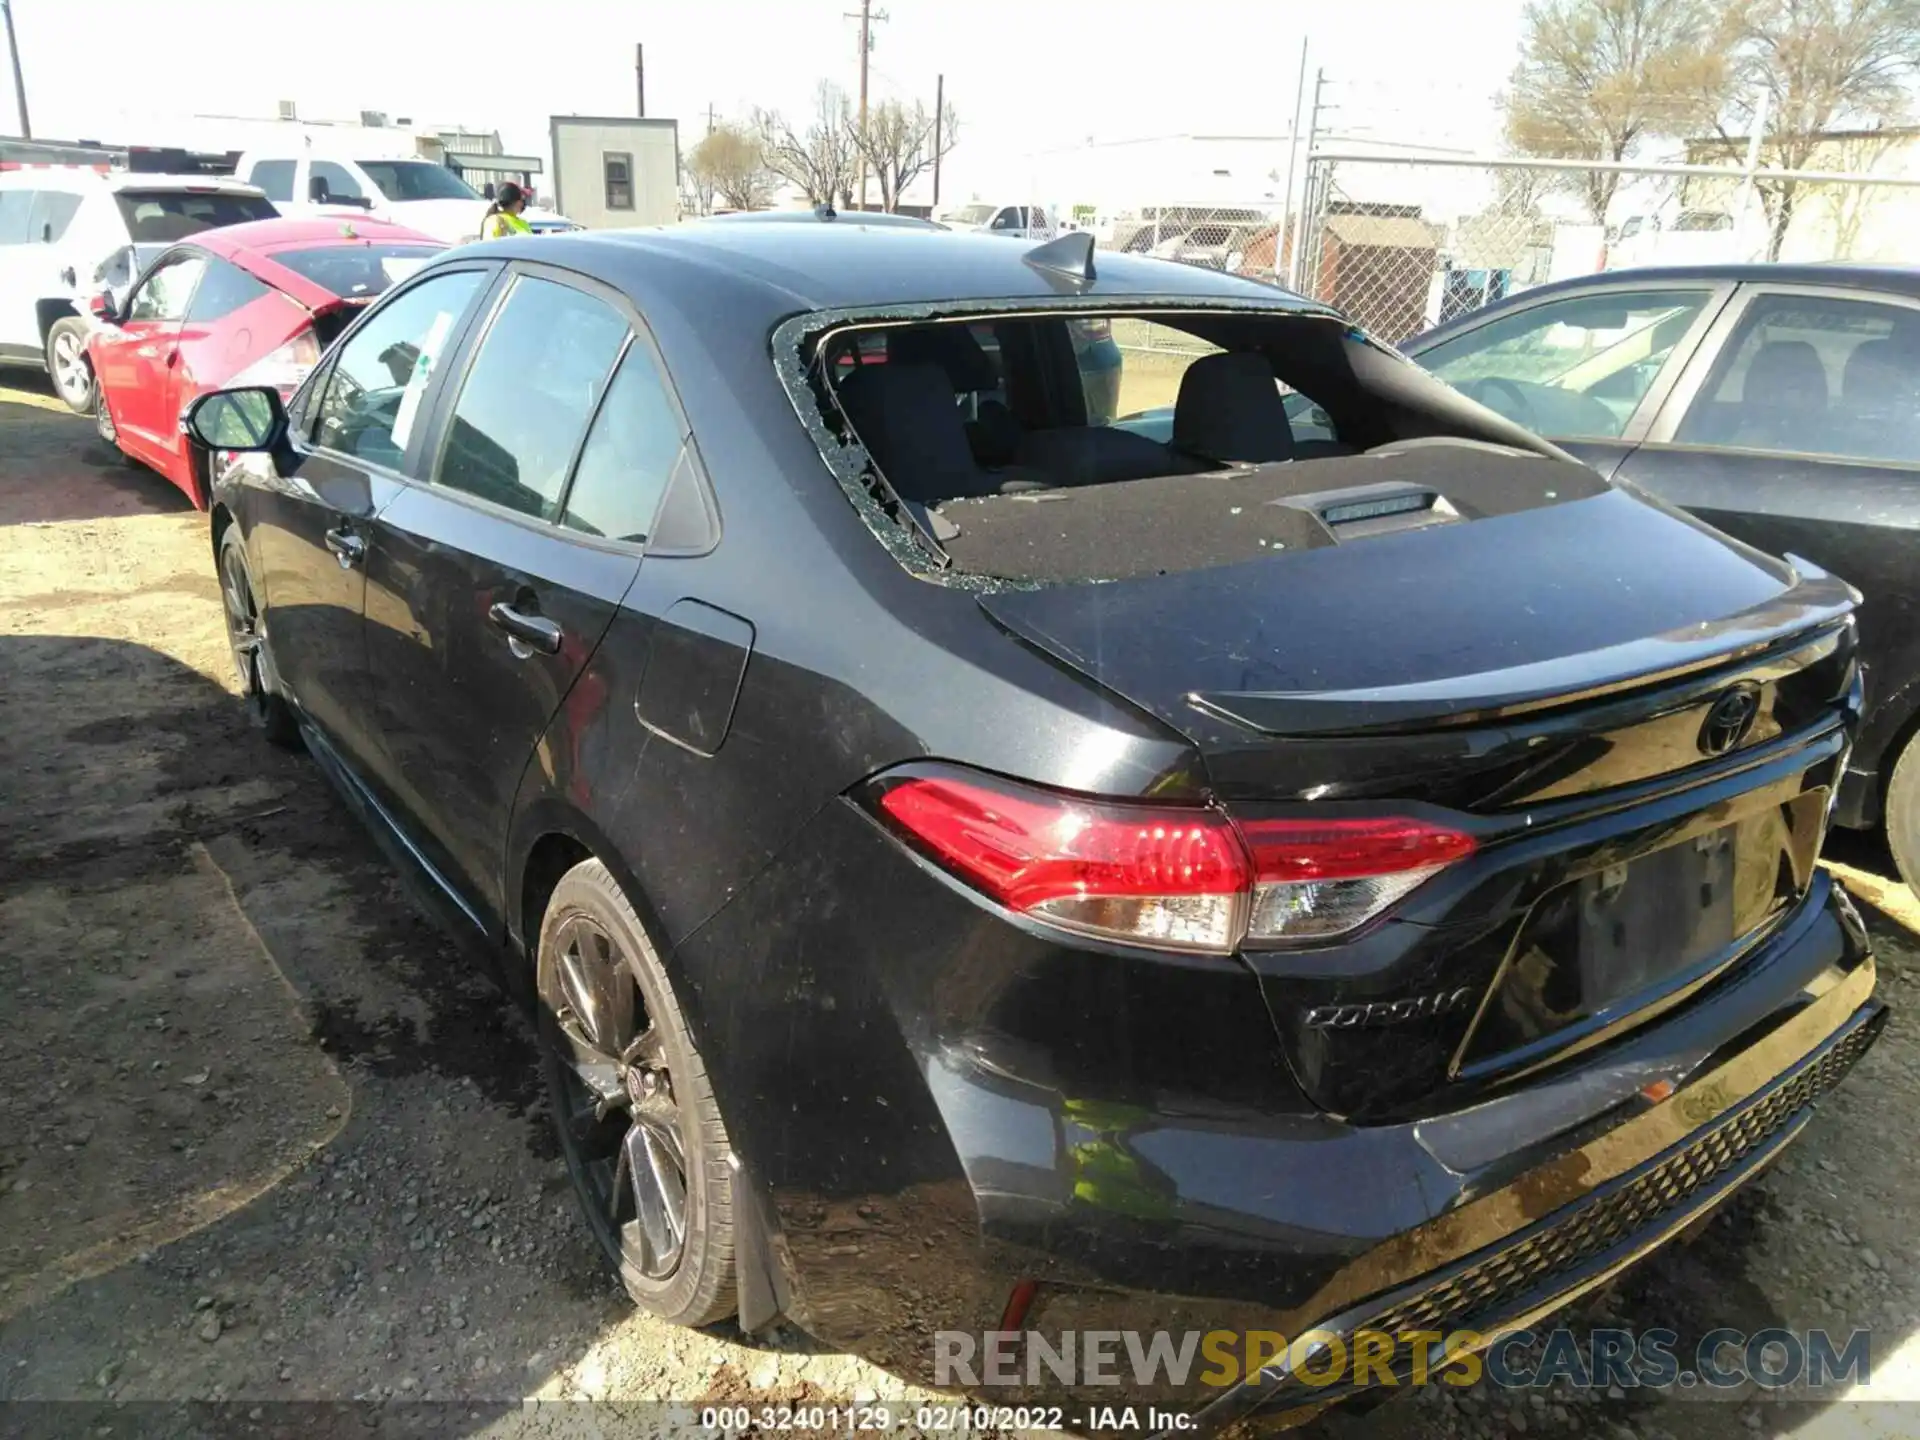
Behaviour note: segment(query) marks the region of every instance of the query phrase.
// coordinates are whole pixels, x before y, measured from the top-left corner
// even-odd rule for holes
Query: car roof
[[[246,222],[199,232],[179,242],[225,257],[247,253],[266,254],[291,248],[317,248],[330,245],[406,243],[446,249],[445,242],[404,226],[376,220],[327,220],[307,218],[280,218]]]
[[[934,221],[896,213],[865,211],[838,211],[825,207],[731,212],[702,217],[689,223],[795,222],[800,223],[831,223],[930,230],[947,230],[946,226]]]
[[[226,175],[180,175],[119,170],[103,172],[91,167],[58,165],[0,172],[0,186],[18,188],[105,190],[112,193],[128,190],[242,194],[264,196],[259,187]]]
[[[1260,303],[1273,308],[1320,312],[1324,307],[1258,281],[1194,266],[1105,251],[1095,253],[1095,280],[1084,285],[1024,263],[1034,244],[1002,237],[886,226],[693,223],[675,226],[485,241],[487,255],[548,262],[590,274],[649,303],[657,300],[684,311],[696,310],[709,297],[761,309],[771,318],[806,310],[856,309],[992,301],[1043,302],[1069,296],[1118,301],[1150,299]]]
[[[1675,283],[1803,285],[1885,292],[1920,299],[1920,266],[1880,262],[1832,262],[1770,263],[1750,262],[1625,268],[1575,277],[1523,290],[1493,304],[1466,313],[1405,343],[1409,352],[1423,347],[1429,340],[1477,324],[1492,316],[1566,292],[1630,291],[1646,285]]]

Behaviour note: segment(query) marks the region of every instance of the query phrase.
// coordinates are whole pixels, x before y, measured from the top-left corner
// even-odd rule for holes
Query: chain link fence
[[[1290,288],[1336,306],[1376,337],[1394,344],[1492,302],[1545,283],[1622,268],[1763,261],[1903,261],[1920,229],[1920,179],[1899,174],[1755,170],[1723,163],[1649,165],[1316,153],[1304,167],[1304,182],[1292,206],[1274,200],[1144,206],[1105,215],[1083,206],[1051,206],[1062,230],[1090,230],[1101,248],[1229,271]],[[1122,347],[1151,351],[1171,344],[1163,327],[1144,327],[1138,337],[1115,335]]]

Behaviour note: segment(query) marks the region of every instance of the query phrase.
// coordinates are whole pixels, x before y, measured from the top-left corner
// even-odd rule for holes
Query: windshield
[[[388,201],[405,201],[447,199],[477,200],[482,198],[449,168],[427,161],[385,160],[359,160],[358,165]]]
[[[256,220],[276,218],[279,212],[264,196],[214,192],[125,190],[114,197],[134,244],[164,244],[180,240],[206,230]]]
[[[270,260],[299,274],[343,299],[360,299],[374,296],[409,276],[442,248],[424,245],[374,245],[352,244],[271,253]]]
[[[982,225],[988,222],[996,212],[997,207],[989,204],[975,204],[962,207],[952,218],[960,224]]]

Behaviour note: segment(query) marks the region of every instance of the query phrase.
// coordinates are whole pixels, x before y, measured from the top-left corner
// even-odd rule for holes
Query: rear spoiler
[[[1512,667],[1426,681],[1342,691],[1306,692],[1213,692],[1189,694],[1186,701],[1196,710],[1272,736],[1328,738],[1478,724],[1551,708],[1555,709],[1741,662],[1768,651],[1804,646],[1840,629],[1862,598],[1856,589],[1807,561],[1789,555],[1795,582],[1775,597],[1721,619],[1588,652]]]

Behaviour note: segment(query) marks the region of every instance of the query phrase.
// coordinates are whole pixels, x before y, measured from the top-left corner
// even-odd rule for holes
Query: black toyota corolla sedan
[[[445,912],[535,1008],[559,1136],[594,1233],[638,1302],[674,1322],[793,1323],[915,1375],[933,1364],[932,1330],[1470,1329],[1489,1334],[1555,1308],[1674,1236],[1776,1156],[1881,1028],[1860,922],[1815,862],[1858,710],[1851,590],[1810,565],[1770,558],[1625,490],[1370,341],[1336,313],[1249,280],[1055,241],[1043,246],[857,226],[723,225],[499,242],[446,253],[372,306],[294,395],[235,389],[200,400],[187,424],[217,456],[213,539],[240,676],[269,737],[304,744]],[[1122,414],[1174,404],[1170,441],[1089,422],[1072,327],[1095,321],[1120,347]],[[1233,1387],[1184,1391],[1214,1421],[1300,1393],[1284,1361]],[[1288,422],[1294,391],[1316,407],[1311,439]]]

